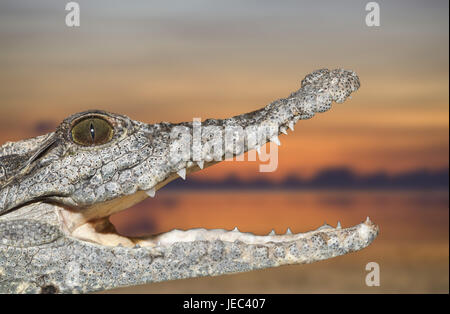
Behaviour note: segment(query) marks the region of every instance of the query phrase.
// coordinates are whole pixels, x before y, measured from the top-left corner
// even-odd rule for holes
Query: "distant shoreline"
[[[307,179],[292,175],[288,176],[282,180],[275,182],[264,179],[257,179],[245,180],[232,176],[222,179],[187,178],[187,182],[180,180],[175,180],[168,185],[166,189],[176,190],[180,189],[187,190],[199,189],[204,190],[331,190],[429,190],[444,190],[449,188],[449,175],[448,168],[437,171],[419,170],[392,175],[380,172],[375,174],[359,175],[350,169],[346,168],[324,169],[311,178]]]

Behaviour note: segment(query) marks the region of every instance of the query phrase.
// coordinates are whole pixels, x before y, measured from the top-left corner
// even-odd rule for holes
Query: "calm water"
[[[160,190],[155,199],[150,199],[124,212],[115,215],[112,220],[120,232],[129,235],[164,232],[174,228],[183,229],[202,227],[232,229],[236,226],[242,231],[266,235],[273,227],[277,233],[284,233],[289,226],[294,233],[314,229],[326,222],[334,227],[339,219],[343,227],[357,224],[369,216],[380,228],[380,234],[372,245],[360,252],[310,265],[298,265],[235,275],[154,284],[119,291],[148,292],[248,292],[391,292],[448,292],[449,191],[298,191],[294,192],[242,191],[193,191],[177,192]],[[366,287],[364,283],[364,265],[373,260],[381,265],[381,287]]]

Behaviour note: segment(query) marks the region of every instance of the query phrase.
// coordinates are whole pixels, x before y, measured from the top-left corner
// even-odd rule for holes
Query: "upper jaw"
[[[338,70],[319,70],[305,77],[299,90],[291,94],[288,98],[278,100],[259,110],[222,120],[209,119],[203,122],[195,121],[176,124],[166,123],[150,124],[134,121],[127,117],[97,110],[76,114],[64,120],[54,133],[43,140],[48,141],[56,141],[57,145],[41,152],[39,147],[45,146],[42,139],[38,139],[29,146],[39,152],[40,159],[33,163],[32,172],[25,174],[21,173],[20,179],[0,189],[0,213],[30,202],[38,201],[43,199],[61,204],[61,214],[69,233],[89,222],[98,221],[109,216],[113,213],[127,208],[149,196],[154,196],[156,191],[172,180],[224,160],[228,156],[238,155],[253,149],[257,149],[268,141],[280,144],[279,135],[286,133],[288,128],[292,129],[298,120],[311,118],[315,113],[327,111],[331,106],[332,101],[342,102],[353,92],[359,88],[359,79],[353,71]],[[70,131],[75,123],[86,116],[103,116],[114,128],[114,133],[110,142],[99,146],[87,147],[77,145],[71,140]],[[17,142],[17,148],[25,143]]]
[[[96,110],[76,114],[63,121],[51,138],[58,140],[56,146],[43,151],[41,159],[36,160],[30,173],[18,173],[18,179],[0,188],[0,213],[33,201],[45,199],[63,204],[81,211],[94,205],[135,194],[139,191],[147,191],[151,197],[161,185],[179,176],[184,178],[188,172],[204,168],[206,163],[214,163],[259,147],[269,141],[280,144],[279,135],[287,132],[300,119],[310,119],[315,113],[330,110],[332,101],[341,102],[359,88],[359,79],[353,71],[337,70],[319,70],[305,77],[299,90],[293,93],[288,98],[278,100],[259,110],[222,120],[207,119],[199,127],[196,122],[147,124],[132,120],[127,117]],[[104,117],[114,128],[114,136],[110,142],[99,146],[87,147],[77,145],[70,139],[70,130],[74,123],[87,115],[96,115]],[[33,147],[37,150],[44,144],[37,138],[34,142],[24,145],[25,141],[14,143],[14,147]]]

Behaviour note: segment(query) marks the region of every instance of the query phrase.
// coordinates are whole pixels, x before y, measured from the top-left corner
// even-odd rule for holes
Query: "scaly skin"
[[[117,234],[108,219],[111,214],[125,209],[149,196],[154,196],[156,191],[172,180],[216,163],[230,156],[236,156],[253,149],[257,149],[268,140],[279,143],[278,136],[296,123],[300,119],[310,119],[315,113],[330,110],[332,101],[342,102],[359,87],[359,80],[354,72],[342,70],[319,70],[307,76],[302,82],[302,87],[287,98],[276,101],[257,111],[221,120],[208,119],[202,122],[201,132],[196,122],[147,124],[132,120],[125,116],[96,110],[74,114],[63,121],[54,132],[31,139],[7,143],[0,147],[0,292],[12,293],[67,292],[90,292],[124,286],[184,278],[218,275],[289,264],[308,263],[333,257],[362,249],[371,243],[378,233],[378,228],[368,219],[363,223],[347,229],[333,228],[327,225],[308,233],[260,236],[234,231],[197,229],[185,231],[173,231],[144,238],[128,238]],[[71,130],[80,120],[94,115],[108,122],[113,130],[112,138],[104,144],[84,146],[74,142]]]

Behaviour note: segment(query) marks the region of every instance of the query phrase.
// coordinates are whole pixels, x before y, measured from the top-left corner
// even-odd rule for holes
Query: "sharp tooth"
[[[332,229],[332,226],[328,225],[325,221],[324,224],[315,230],[321,230]]]
[[[270,139],[271,141],[272,142],[276,144],[276,145],[280,146],[281,144],[278,138],[278,136],[274,136]]]
[[[273,228],[269,234],[268,232],[268,236],[272,236],[277,234],[275,232]]]
[[[194,163],[192,161],[188,161],[187,163],[187,167],[191,167]]]
[[[197,163],[200,169],[203,169],[204,165],[204,161],[198,161]]]
[[[261,156],[261,147],[258,146],[256,149],[256,150],[259,156],[260,154]]]
[[[293,130],[294,132],[294,122],[291,121],[291,123],[290,121],[288,125],[292,132]]]
[[[283,134],[287,135],[288,134],[286,128],[285,127],[281,127],[280,130]]]
[[[338,221],[336,229],[341,229],[341,225],[340,221]]]
[[[154,196],[155,198],[155,188],[151,188],[151,189],[145,191],[147,195],[153,198]]]
[[[286,235],[292,235],[292,232],[288,226],[286,233]]]
[[[184,168],[182,169],[177,171],[177,173],[184,181],[186,178],[186,168]]]
[[[368,215],[365,221],[365,223],[371,223],[369,216]]]
[[[236,232],[240,232],[238,228],[236,227],[231,231]]]

